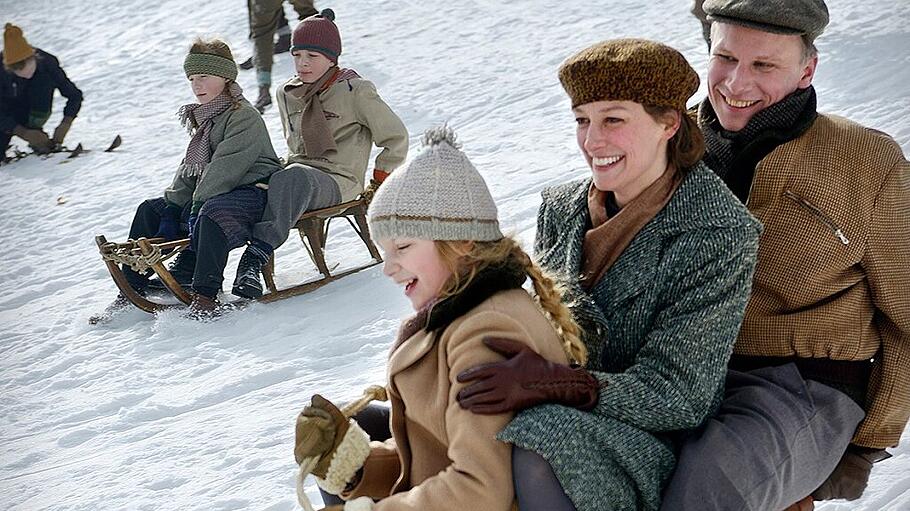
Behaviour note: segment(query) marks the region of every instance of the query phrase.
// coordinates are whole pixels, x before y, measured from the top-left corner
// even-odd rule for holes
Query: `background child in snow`
[[[184,69],[198,102],[182,106],[178,113],[181,123],[193,136],[171,186],[164,191],[164,197],[145,201],[138,208],[130,230],[129,238],[152,237],[176,239],[189,233],[191,246],[179,254],[171,267],[172,274],[183,285],[191,285],[193,294],[192,311],[212,311],[216,306],[215,297],[220,290],[228,252],[249,241],[252,225],[261,217],[267,194],[260,185],[267,182],[271,174],[281,167],[260,114],[246,101],[236,81],[237,69],[228,45],[220,40],[204,41],[196,40],[184,62]],[[131,286],[142,293],[149,285],[148,277],[123,267]]]
[[[373,144],[382,148],[374,163],[373,180],[378,184],[405,160],[408,146],[407,129],[399,118],[379,96],[374,85],[350,69],[338,68],[338,59],[343,48],[332,10],[325,9],[322,14],[306,18],[294,30],[291,50],[297,74],[278,89],[277,102],[288,147],[287,168],[275,174],[270,182],[266,209],[253,231],[253,240],[241,258],[233,288],[234,295],[254,299],[262,294],[261,269],[276,248],[286,241],[290,229],[304,212],[352,200],[364,191],[365,174]]]
[[[509,420],[512,414],[474,415],[458,406],[456,395],[462,386],[455,375],[469,367],[503,358],[483,344],[487,335],[501,336],[541,354],[546,359],[564,363],[569,359],[583,361],[586,355],[578,336],[578,330],[554,286],[513,239],[503,237],[499,229],[496,206],[481,176],[455,144],[452,132],[444,128],[429,132],[425,137],[427,149],[402,170],[393,174],[376,194],[369,211],[370,228],[386,254],[384,273],[402,286],[417,314],[404,322],[390,354],[388,390],[391,403],[391,441],[367,445],[367,436],[356,423],[342,419],[333,405],[317,396],[299,418],[296,457],[322,456],[314,473],[322,490],[352,499],[344,509],[438,510],[507,510],[513,507],[510,445],[495,440],[495,435]],[[302,452],[314,433],[334,437],[337,448]],[[530,275],[537,294],[537,302],[521,286]]]

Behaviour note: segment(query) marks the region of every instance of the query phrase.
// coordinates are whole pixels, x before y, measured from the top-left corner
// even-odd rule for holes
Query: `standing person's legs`
[[[317,14],[318,12],[314,5],[314,0],[290,0],[291,4],[298,15],[298,19],[302,20],[310,16]]]
[[[378,441],[382,442],[391,438],[390,423],[390,408],[386,406],[374,404],[370,404],[369,406],[354,416],[354,419],[369,437],[371,441]],[[320,488],[319,490],[325,506],[345,503],[340,497],[328,493]]]
[[[261,219],[253,228],[252,241],[241,258],[233,288],[233,294],[247,298],[256,298],[262,295],[262,286],[260,278],[261,269],[268,261],[274,250],[286,241],[290,230],[304,212],[334,205],[342,201],[338,185],[330,175],[318,169],[293,163],[285,169],[275,173],[270,177],[267,204]]]
[[[250,238],[253,224],[262,214],[266,199],[266,192],[254,186],[244,186],[225,194],[214,197],[205,202],[199,213],[193,240],[196,254],[196,263],[193,279],[192,288],[195,293],[213,299],[221,289],[224,268],[226,264],[229,251],[245,244]]]
[[[862,409],[845,394],[817,382],[804,380],[793,363],[777,367],[769,367],[746,372],[728,371],[725,396],[718,413],[684,442],[675,472],[663,495],[662,511],[701,509],[705,510],[774,511],[783,509],[807,496],[822,483],[836,466],[864,415]]]
[[[248,0],[249,22],[250,31],[249,38],[253,41],[254,49],[253,59],[257,75],[257,84],[259,88],[259,95],[255,105],[261,112],[271,101],[270,90],[274,47],[274,35],[280,19],[283,15],[282,0]]]

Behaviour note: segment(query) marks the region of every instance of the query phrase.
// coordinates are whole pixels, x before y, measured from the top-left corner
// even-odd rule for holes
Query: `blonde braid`
[[[564,350],[570,362],[585,365],[588,355],[587,350],[580,337],[581,331],[568,308],[562,303],[563,292],[559,285],[531,259],[518,244],[513,241],[512,256],[520,262],[531,279],[535,290],[535,297],[562,340]]]
[[[531,279],[535,288],[534,298],[562,340],[564,350],[570,362],[584,365],[587,360],[587,350],[580,338],[581,330],[575,322],[570,311],[562,302],[563,291],[529,256],[515,240],[507,236],[499,240],[487,242],[474,242],[437,240],[436,245],[440,255],[452,272],[452,276],[442,289],[439,298],[441,300],[461,292],[471,283],[479,272],[490,266],[513,263],[523,270]]]

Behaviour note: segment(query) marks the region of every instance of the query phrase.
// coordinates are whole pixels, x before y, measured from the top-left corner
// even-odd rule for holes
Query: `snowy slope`
[[[180,104],[193,100],[182,70],[182,57],[195,34],[226,37],[240,61],[249,54],[244,1],[138,0],[0,0],[4,19],[21,25],[30,43],[56,54],[87,97],[68,140],[100,149],[118,132],[126,142],[116,154],[93,153],[66,163],[60,157],[24,160],[0,169],[0,237],[0,428],[0,509],[117,510],[121,509],[294,510],[292,439],[294,415],[316,391],[338,401],[355,397],[365,385],[383,381],[386,350],[409,304],[376,267],[310,294],[271,305],[256,305],[206,325],[170,313],[156,317],[134,310],[99,328],[85,322],[116,294],[93,245],[95,233],[124,239],[137,204],[159,194],[169,182],[188,140],[173,116]],[[573,120],[555,74],[559,62],[578,48],[607,37],[636,36],[661,40],[683,51],[701,73],[707,56],[698,26],[684,1],[459,2],[362,0],[335,5],[345,45],[341,63],[372,80],[412,132],[412,149],[424,128],[447,120],[457,129],[467,152],[492,187],[505,226],[527,243],[532,237],[541,188],[586,174],[573,139]],[[833,22],[819,42],[822,59],[816,81],[822,110],[841,114],[894,135],[906,152],[910,152],[910,5],[905,0],[829,1]],[[910,435],[891,459],[877,467],[865,496],[861,501],[823,503],[818,510],[910,510]],[[339,224],[329,240],[328,262],[349,266],[369,258],[354,234]],[[294,238],[278,252],[279,282],[289,283],[317,275]],[[276,108],[265,114],[278,153],[285,152]],[[289,56],[281,55],[273,68],[277,83],[293,73]],[[255,100],[254,75],[246,71],[239,80]],[[229,287],[237,257],[234,253],[227,274]],[[319,502],[311,479],[308,492]],[[59,103],[51,127],[61,116]]]

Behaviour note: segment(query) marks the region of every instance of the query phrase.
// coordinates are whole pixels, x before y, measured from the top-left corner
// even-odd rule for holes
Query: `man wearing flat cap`
[[[818,60],[814,41],[828,23],[828,9],[822,0],[705,0],[702,6],[711,24],[707,98],[697,107],[698,124],[706,138],[706,162],[764,225],[751,297],[730,363],[725,399],[718,414],[684,443],[675,475],[664,494],[663,510],[718,509],[776,511],[784,509],[813,509],[813,500],[860,498],[874,463],[890,456],[884,450],[897,444],[910,416],[910,242],[910,166],[897,143],[887,135],[837,116],[818,113],[812,81]]]

